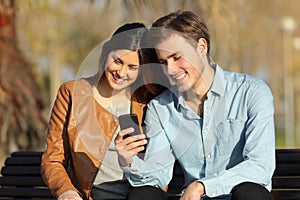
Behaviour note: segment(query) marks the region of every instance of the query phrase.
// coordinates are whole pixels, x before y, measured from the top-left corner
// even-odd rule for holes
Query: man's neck
[[[203,101],[203,99],[205,99],[207,94],[213,83],[215,73],[215,69],[208,65],[209,66],[206,66],[202,73],[200,78],[195,84],[193,88],[191,88],[191,90],[186,91],[184,96],[185,100],[190,101]]]
[[[207,66],[201,75],[201,77],[197,82],[194,87],[184,93],[184,98],[188,106],[196,113],[201,116],[203,115],[203,111],[204,101],[206,100],[208,91],[210,89],[214,79],[215,71],[213,67]]]

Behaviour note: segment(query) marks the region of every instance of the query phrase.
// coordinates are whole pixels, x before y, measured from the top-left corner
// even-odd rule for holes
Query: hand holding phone
[[[119,121],[121,130],[131,127],[135,128],[134,129],[134,132],[129,134],[124,137],[125,138],[129,136],[137,135],[141,133],[140,130],[140,128],[138,122],[138,118],[136,114],[127,114],[119,116]]]

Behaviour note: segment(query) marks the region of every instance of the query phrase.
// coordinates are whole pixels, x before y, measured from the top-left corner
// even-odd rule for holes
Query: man
[[[211,61],[209,53],[210,47],[210,36],[204,22],[194,13],[187,11],[174,13],[164,16],[153,23],[147,40],[155,49],[159,61],[163,66],[165,73],[176,87],[171,88],[155,99],[150,102],[145,119],[147,140],[144,135],[131,137],[123,140],[123,136],[131,132],[131,128],[120,131],[115,141],[120,163],[127,174],[127,178],[133,186],[137,187],[131,194],[129,199],[166,199],[167,195],[163,190],[168,184],[172,177],[172,168],[177,158],[185,174],[185,184],[180,200],[219,199],[249,200],[272,199],[271,191],[271,178],[275,168],[275,146],[273,97],[269,88],[262,80],[243,74],[223,71],[220,66]],[[147,142],[146,152],[143,159],[133,155],[141,151]]]

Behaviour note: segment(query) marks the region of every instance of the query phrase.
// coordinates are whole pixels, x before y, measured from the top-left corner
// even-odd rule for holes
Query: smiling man
[[[259,200],[272,199],[271,191],[271,180],[275,167],[275,148],[273,96],[269,88],[263,81],[245,74],[225,71],[211,60],[209,53],[210,47],[210,36],[204,22],[194,13],[188,11],[174,13],[164,16],[152,24],[147,40],[155,49],[159,62],[163,65],[164,71],[174,86],[150,102],[145,119],[147,139],[139,137],[130,137],[123,140],[123,136],[131,132],[131,128],[120,131],[115,141],[120,163],[125,171],[129,182],[136,187],[130,194],[129,200],[144,199],[167,199],[168,195],[163,190],[171,180],[174,163],[177,158],[185,174],[185,183],[179,200],[222,199],[245,200]],[[142,159],[135,155],[138,150],[147,141],[146,153]]]

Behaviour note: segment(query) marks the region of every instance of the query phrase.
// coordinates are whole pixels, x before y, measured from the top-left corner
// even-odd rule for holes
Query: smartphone
[[[119,121],[121,130],[131,127],[135,128],[134,129],[134,132],[129,134],[125,136],[125,138],[129,136],[136,135],[140,134],[141,132],[140,133],[140,128],[138,122],[138,118],[136,114],[127,114],[119,116]]]

